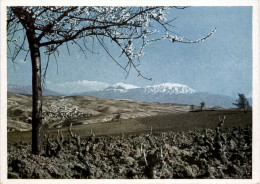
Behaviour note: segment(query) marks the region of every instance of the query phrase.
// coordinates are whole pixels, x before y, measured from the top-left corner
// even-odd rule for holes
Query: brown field
[[[57,130],[60,129],[68,136],[68,126],[72,123],[74,132],[83,137],[88,136],[91,130],[96,135],[120,135],[125,134],[148,133],[150,132],[151,126],[154,132],[166,132],[170,131],[175,132],[179,132],[206,128],[209,129],[213,129],[217,127],[219,115],[222,118],[226,116],[224,128],[230,128],[236,126],[244,126],[252,124],[252,112],[245,113],[235,109],[206,109],[202,111],[193,112],[189,112],[189,105],[184,105],[172,104],[154,103],[138,102],[123,100],[116,100],[102,99],[94,97],[83,97],[78,96],[74,97],[44,97],[44,105],[43,109],[48,109],[48,105],[52,105],[56,107],[62,103],[77,106],[80,112],[91,115],[80,117],[71,117],[60,119],[47,117],[45,121],[48,121],[48,130],[46,127],[46,132],[50,132],[52,134],[56,134]],[[31,125],[25,120],[30,118],[31,104],[31,97],[29,96],[14,94],[8,94],[8,128],[14,128],[15,131],[8,132],[8,141],[13,142],[21,141],[28,142],[31,138]],[[117,119],[112,118],[119,114],[121,118]],[[16,131],[21,129],[26,131]]]

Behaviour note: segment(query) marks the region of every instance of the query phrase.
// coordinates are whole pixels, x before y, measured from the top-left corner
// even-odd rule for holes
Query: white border
[[[218,0],[214,1],[204,0],[132,0],[90,0],[86,1],[82,0],[71,1],[63,0],[46,0],[42,1],[30,0],[1,0],[1,34],[0,39],[1,47],[0,78],[0,100],[1,104],[0,109],[0,141],[1,145],[0,160],[0,184],[13,183],[50,183],[48,184],[57,183],[93,183],[97,184],[102,183],[149,183],[153,184],[158,183],[176,183],[180,184],[187,183],[199,183],[203,184],[214,183],[227,183],[260,184],[260,136],[258,135],[260,132],[260,79],[259,75],[260,73],[259,50],[259,4],[258,0]],[[147,180],[143,179],[139,180],[109,180],[105,179],[93,180],[71,180],[67,179],[51,180],[33,180],[21,179],[19,180],[7,179],[7,116],[6,118],[7,112],[7,65],[6,61],[7,56],[6,41],[6,13],[6,6],[22,6],[20,5],[33,6],[45,5],[64,6],[107,6],[155,6],[153,5],[162,6],[253,6],[253,82],[253,174],[252,172],[253,179],[220,179],[216,180],[212,179],[193,179],[157,180]]]

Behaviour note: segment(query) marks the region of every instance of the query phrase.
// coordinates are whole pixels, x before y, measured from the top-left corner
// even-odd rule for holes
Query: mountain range
[[[25,86],[18,85],[8,84],[7,89],[7,91],[11,93],[15,93],[27,95],[32,95],[32,87],[31,85]],[[59,93],[48,89],[43,88],[42,95],[45,96],[60,96],[63,95]]]
[[[102,98],[115,99],[125,99],[137,101],[169,103],[195,105],[199,106],[202,101],[205,102],[206,107],[220,107],[227,108],[236,107],[232,104],[236,102],[236,99],[225,95],[220,94],[216,94],[205,92],[199,92],[191,88],[186,85],[175,83],[165,83],[157,85],[150,86],[144,87],[140,87],[129,84],[118,83],[103,89],[85,92],[83,93],[71,94],[70,96],[80,95],[83,96],[93,96]],[[8,92],[24,94],[28,95],[32,94],[31,86],[8,85]],[[43,96],[57,96],[64,95],[48,89],[43,89]],[[248,98],[250,104],[252,104],[252,98]]]
[[[101,90],[91,91],[79,94],[78,95],[88,96],[92,96],[104,98],[119,99],[128,99],[138,101],[155,102],[168,103],[187,104],[191,105],[191,104],[199,106],[202,101],[206,104],[207,107],[213,107],[217,106],[219,107],[230,108],[235,106],[233,104],[236,100],[233,98],[225,95],[208,93],[209,92],[199,92],[185,85],[176,83],[165,83],[157,85],[150,86],[144,87],[140,87],[122,83],[118,83]]]

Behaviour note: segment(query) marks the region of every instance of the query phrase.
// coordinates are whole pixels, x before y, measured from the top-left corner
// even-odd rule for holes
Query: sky
[[[237,97],[237,93],[244,93],[246,96],[252,92],[252,7],[190,7],[183,10],[175,10],[172,16],[177,18],[174,22],[175,28],[175,32],[191,40],[196,40],[205,36],[216,27],[216,32],[209,38],[203,42],[194,44],[173,43],[168,40],[164,40],[151,44],[145,48],[146,55],[141,57],[141,64],[139,68],[144,76],[153,78],[151,81],[141,78],[133,69],[127,78],[125,73],[108,55],[98,44],[94,44],[94,51],[99,54],[91,54],[87,55],[87,59],[81,55],[77,59],[78,49],[70,45],[70,55],[65,47],[60,49],[60,53],[57,64],[52,57],[47,71],[46,82],[47,88],[63,93],[78,93],[90,90],[101,89],[119,82],[130,84],[142,87],[166,83],[178,83],[186,85],[197,91],[228,95],[228,96]],[[24,61],[25,54],[21,53],[16,59],[16,65],[9,59],[7,63],[8,79],[8,84],[25,85],[31,85],[31,69],[30,56]],[[118,50],[113,44],[109,48],[111,52],[119,62],[124,62],[124,58],[117,58],[116,54]],[[44,69],[47,59],[42,52],[42,66]]]

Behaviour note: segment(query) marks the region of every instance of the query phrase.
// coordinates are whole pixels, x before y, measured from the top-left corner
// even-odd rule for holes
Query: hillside
[[[190,105],[183,105],[164,103],[159,103],[139,102],[127,100],[112,100],[86,96],[56,97],[43,97],[43,121],[45,129],[48,127],[51,132],[55,132],[59,129],[63,129],[66,133],[71,122],[76,133],[84,136],[88,132],[92,130],[98,135],[103,135],[129,133],[134,133],[149,132],[151,126],[156,131],[174,131],[174,132],[205,128],[216,128],[219,116],[226,116],[226,121],[224,127],[229,128],[235,126],[244,126],[252,123],[252,112],[244,113],[235,109],[224,109],[219,107],[209,108],[205,108],[204,111],[190,112]],[[31,133],[26,132],[31,130],[31,96],[18,94],[8,93],[8,112],[7,116],[8,122],[7,126],[9,131],[8,140],[14,141],[19,140],[30,140]],[[195,106],[195,109],[200,108]]]
[[[72,122],[78,125],[85,124],[99,123],[124,120],[145,117],[167,114],[187,112],[189,111],[190,106],[164,103],[137,102],[129,100],[116,100],[85,96],[49,96],[47,97],[43,97],[43,113],[44,117],[43,122],[51,128],[60,128],[66,126]],[[11,131],[17,130],[22,131],[27,131],[31,129],[30,120],[31,122],[31,96],[18,94],[8,93],[8,130]]]

